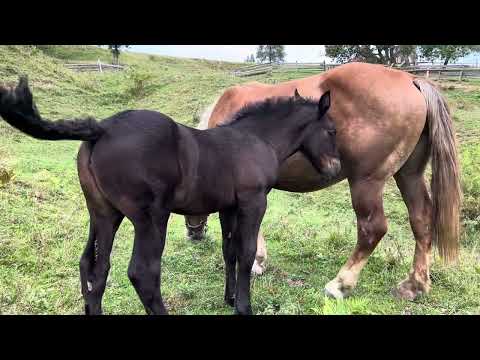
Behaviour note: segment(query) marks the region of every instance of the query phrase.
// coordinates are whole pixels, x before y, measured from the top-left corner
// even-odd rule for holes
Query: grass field
[[[348,185],[344,182],[317,193],[299,194],[272,190],[263,226],[269,255],[267,274],[253,279],[252,303],[255,314],[480,314],[480,94],[480,83],[472,80],[461,84],[452,81],[441,84],[452,108],[461,146],[464,198],[462,246],[460,264],[448,268],[435,261],[432,267],[432,290],[429,295],[414,302],[399,301],[391,296],[390,290],[406,276],[412,262],[414,243],[404,203],[393,181],[389,182],[385,194],[385,209],[389,222],[389,231],[371,257],[351,298],[339,302],[323,297],[323,287],[334,276],[350,254],[356,241],[356,220],[351,206]],[[33,140],[0,121],[0,314],[83,314],[83,302],[80,291],[78,262],[85,243],[88,230],[88,216],[76,172],[76,158],[79,142],[50,142]],[[130,66],[127,71],[111,73],[75,73],[62,67],[62,61],[109,61],[108,52],[94,47],[47,47],[42,51],[28,46],[0,46],[0,81],[16,81],[19,74],[27,72],[40,112],[47,118],[93,115],[99,119],[128,108],[142,108],[158,110],[187,125],[195,125],[195,116],[227,87],[236,83],[254,80],[273,82],[309,75],[301,72],[285,72],[245,79],[232,77],[229,73],[237,64],[133,54],[123,54],[120,60]],[[170,314],[231,314],[233,310],[223,303],[224,280],[220,228],[217,214],[210,217],[207,241],[195,245],[186,240],[183,217],[173,214],[169,223],[166,248],[163,256],[162,291]],[[143,308],[126,275],[133,244],[133,227],[126,219],[117,234],[112,254],[112,266],[103,302],[105,314],[144,314]]]

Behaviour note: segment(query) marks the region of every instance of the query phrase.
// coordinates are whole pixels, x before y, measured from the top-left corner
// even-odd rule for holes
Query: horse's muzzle
[[[199,224],[195,225],[189,224],[189,223],[186,219],[185,223],[187,230],[187,236],[191,241],[196,242],[203,240],[205,236],[207,230],[206,221],[201,221]]]

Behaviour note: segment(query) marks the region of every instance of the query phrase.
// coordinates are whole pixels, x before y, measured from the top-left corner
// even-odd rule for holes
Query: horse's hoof
[[[335,279],[326,284],[326,285],[324,289],[325,295],[331,298],[338,299],[344,299],[350,295],[350,291],[347,291],[344,287],[341,282],[340,282],[336,279]]]
[[[402,300],[413,301],[417,299],[425,294],[429,292],[429,284],[426,285],[419,282],[410,278],[409,278],[399,283],[397,287],[392,290],[392,295],[397,298]]]
[[[186,237],[189,241],[195,244],[200,243],[205,239],[205,236],[203,235],[191,235],[187,234]]]
[[[251,272],[254,276],[255,275],[259,276],[263,274],[265,270],[265,265],[262,264],[262,265],[259,264],[256,259],[255,259],[254,263],[252,267]]]

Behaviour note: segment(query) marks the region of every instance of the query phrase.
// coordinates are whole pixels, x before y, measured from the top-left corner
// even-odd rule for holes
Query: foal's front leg
[[[225,265],[225,293],[224,298],[226,303],[231,306],[234,306],[236,282],[236,263],[237,259],[236,255],[235,244],[233,238],[236,228],[236,211],[232,210],[219,212],[222,231],[222,239],[223,237],[222,247]]]
[[[266,208],[267,199],[265,194],[260,194],[239,205],[237,213],[237,227],[234,238],[238,264],[237,275],[237,281],[235,295],[235,312],[240,315],[248,315],[252,314],[250,298],[250,283],[251,269],[254,262],[257,249],[257,239],[259,230]]]

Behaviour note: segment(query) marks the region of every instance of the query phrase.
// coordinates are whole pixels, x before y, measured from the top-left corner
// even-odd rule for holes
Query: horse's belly
[[[319,173],[302,153],[298,152],[289,158],[281,165],[278,180],[275,186],[276,189],[293,192],[313,192],[330,186],[346,178],[342,171],[335,177],[330,177],[324,174]]]

